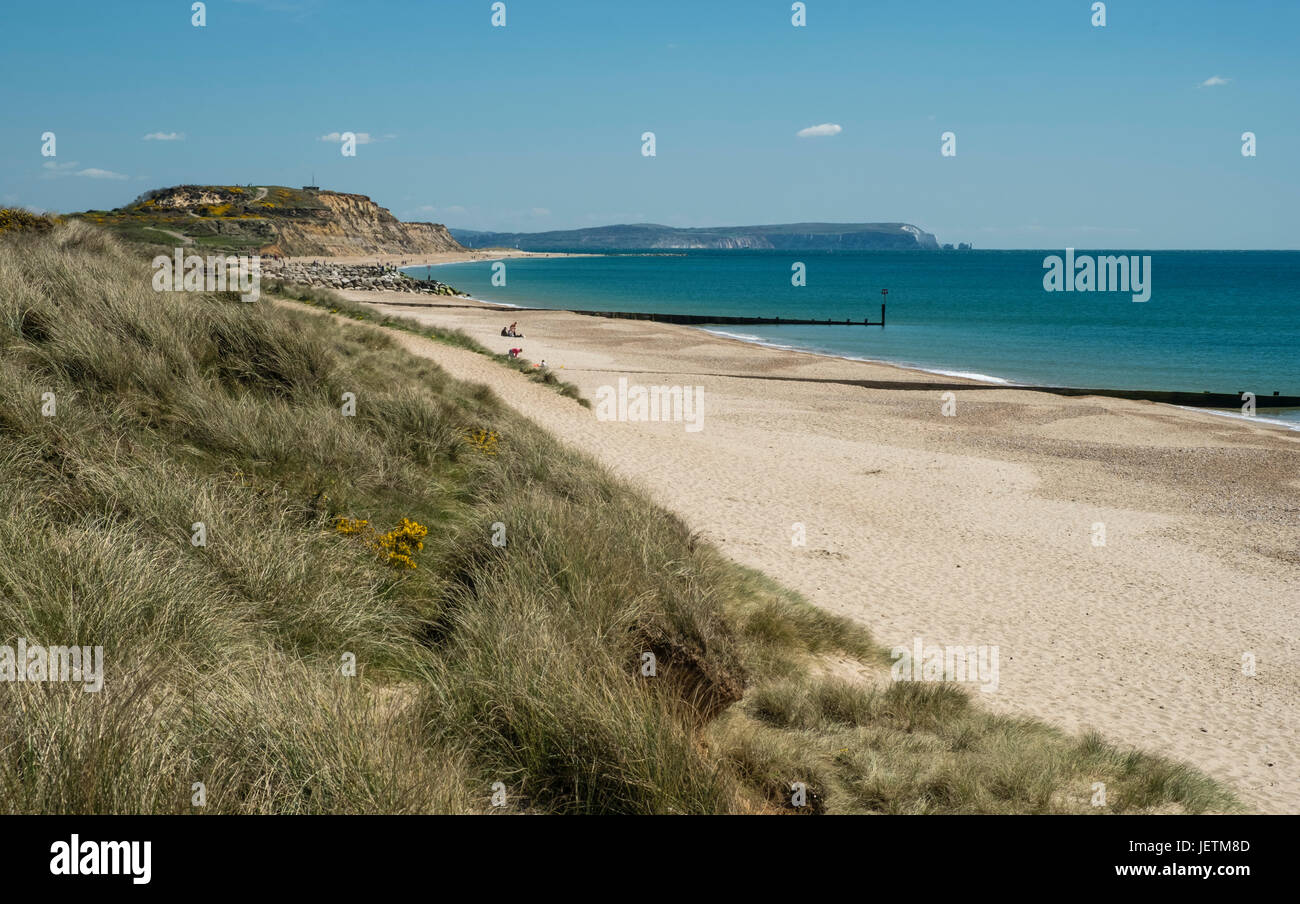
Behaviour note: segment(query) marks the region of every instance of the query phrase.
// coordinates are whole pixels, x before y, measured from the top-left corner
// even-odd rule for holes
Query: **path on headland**
[[[1183,759],[1230,783],[1252,809],[1300,813],[1300,434],[1145,402],[1061,397],[1013,389],[955,393],[956,416],[944,417],[939,390],[883,390],[840,383],[748,379],[753,375],[929,382],[925,374],[737,343],[686,327],[534,311],[525,320],[499,308],[422,311],[389,307],[389,312],[467,331],[494,351],[516,341],[533,361],[545,359],[590,399],[606,384],[701,385],[705,392],[703,430],[692,434],[680,423],[604,423],[588,410],[483,356],[394,331],[393,337],[411,352],[432,359],[458,378],[488,384],[507,404],[649,493],[733,558],[802,591],[816,605],[862,620],[885,646],[925,643],[1000,646],[999,690],[976,698],[997,711],[1035,716],[1070,730],[1097,728],[1109,739]],[[520,318],[525,340],[502,340],[499,329]],[[790,544],[796,522],[806,529],[807,546]],[[384,293],[354,292],[353,300],[375,303]]]

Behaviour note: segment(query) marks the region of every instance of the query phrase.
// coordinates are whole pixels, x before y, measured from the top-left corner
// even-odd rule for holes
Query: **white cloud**
[[[1215,75],[1201,83],[1200,87],[1212,87],[1225,85],[1229,83],[1231,79]]]
[[[551,211],[549,209],[542,207],[535,207],[531,209],[531,215],[538,217],[546,217],[551,215]]]
[[[367,132],[355,132],[356,142],[359,145],[367,145],[381,140],[373,136]],[[320,141],[337,143],[342,141],[342,133],[338,132],[331,132],[318,138]],[[388,138],[396,137],[389,135]]]
[[[87,168],[74,173],[74,175],[84,177],[98,179],[104,179],[125,180],[129,178],[127,175],[96,168]]]
[[[797,137],[803,138],[812,137],[833,136],[842,132],[842,128],[839,124],[829,123],[825,123],[808,127],[801,130],[797,133]]]
[[[170,132],[152,132],[143,136],[142,140],[175,141],[180,140],[184,140],[184,133]]]
[[[58,163],[54,161],[48,161],[41,165],[45,171],[43,177],[50,178],[60,176],[76,176],[97,179],[109,179],[122,180],[129,179],[126,175],[98,168],[75,169],[80,165],[75,161],[64,163]]]

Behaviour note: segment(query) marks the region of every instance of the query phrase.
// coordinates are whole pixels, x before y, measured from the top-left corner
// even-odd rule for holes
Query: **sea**
[[[878,361],[992,382],[1093,388],[1159,390],[1300,396],[1300,251],[1124,251],[1075,249],[1075,258],[1121,255],[1149,259],[1148,300],[1135,291],[1047,291],[1044,280],[1052,256],[1065,258],[1065,251],[986,250],[843,252],[683,251],[504,260],[504,272],[487,261],[406,269],[414,277],[439,279],[483,301],[525,307],[817,319],[856,320],[858,325],[709,326],[700,328],[747,341],[855,359]],[[1300,409],[1259,408],[1256,415],[1300,430]],[[861,320],[880,321],[882,299],[887,303],[885,328],[861,326]]]

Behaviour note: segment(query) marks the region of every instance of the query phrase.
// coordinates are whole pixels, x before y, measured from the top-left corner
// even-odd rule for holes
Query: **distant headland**
[[[503,247],[531,251],[620,251],[688,249],[820,251],[897,250],[940,250],[934,235],[907,223],[797,223],[790,224],[696,228],[682,228],[653,224],[632,224],[532,233],[485,232],[453,228],[449,232],[461,244],[469,248]]]

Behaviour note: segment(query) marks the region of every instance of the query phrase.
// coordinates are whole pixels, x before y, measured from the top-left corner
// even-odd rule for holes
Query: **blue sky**
[[[401,217],[471,228],[530,231],[636,221],[695,226],[814,221],[906,221],[935,233],[941,242],[969,241],[983,248],[1300,248],[1300,53],[1300,4],[1291,0],[1113,0],[1104,29],[1091,26],[1091,0],[807,0],[807,27],[793,28],[789,0],[506,0],[507,27],[491,27],[491,0],[208,0],[206,28],[193,28],[189,0],[87,1],[5,4],[0,44],[0,202],[64,211],[121,206],[146,189],[181,183],[308,184],[369,195]],[[346,131],[371,135],[351,159],[321,136]],[[799,130],[827,122],[842,127],[836,135],[799,138]],[[957,156],[940,156],[940,134],[957,134]],[[1258,157],[1241,156],[1243,131],[1257,134]],[[658,156],[642,157],[640,135],[655,131]],[[42,158],[40,135],[57,135],[57,158]]]

